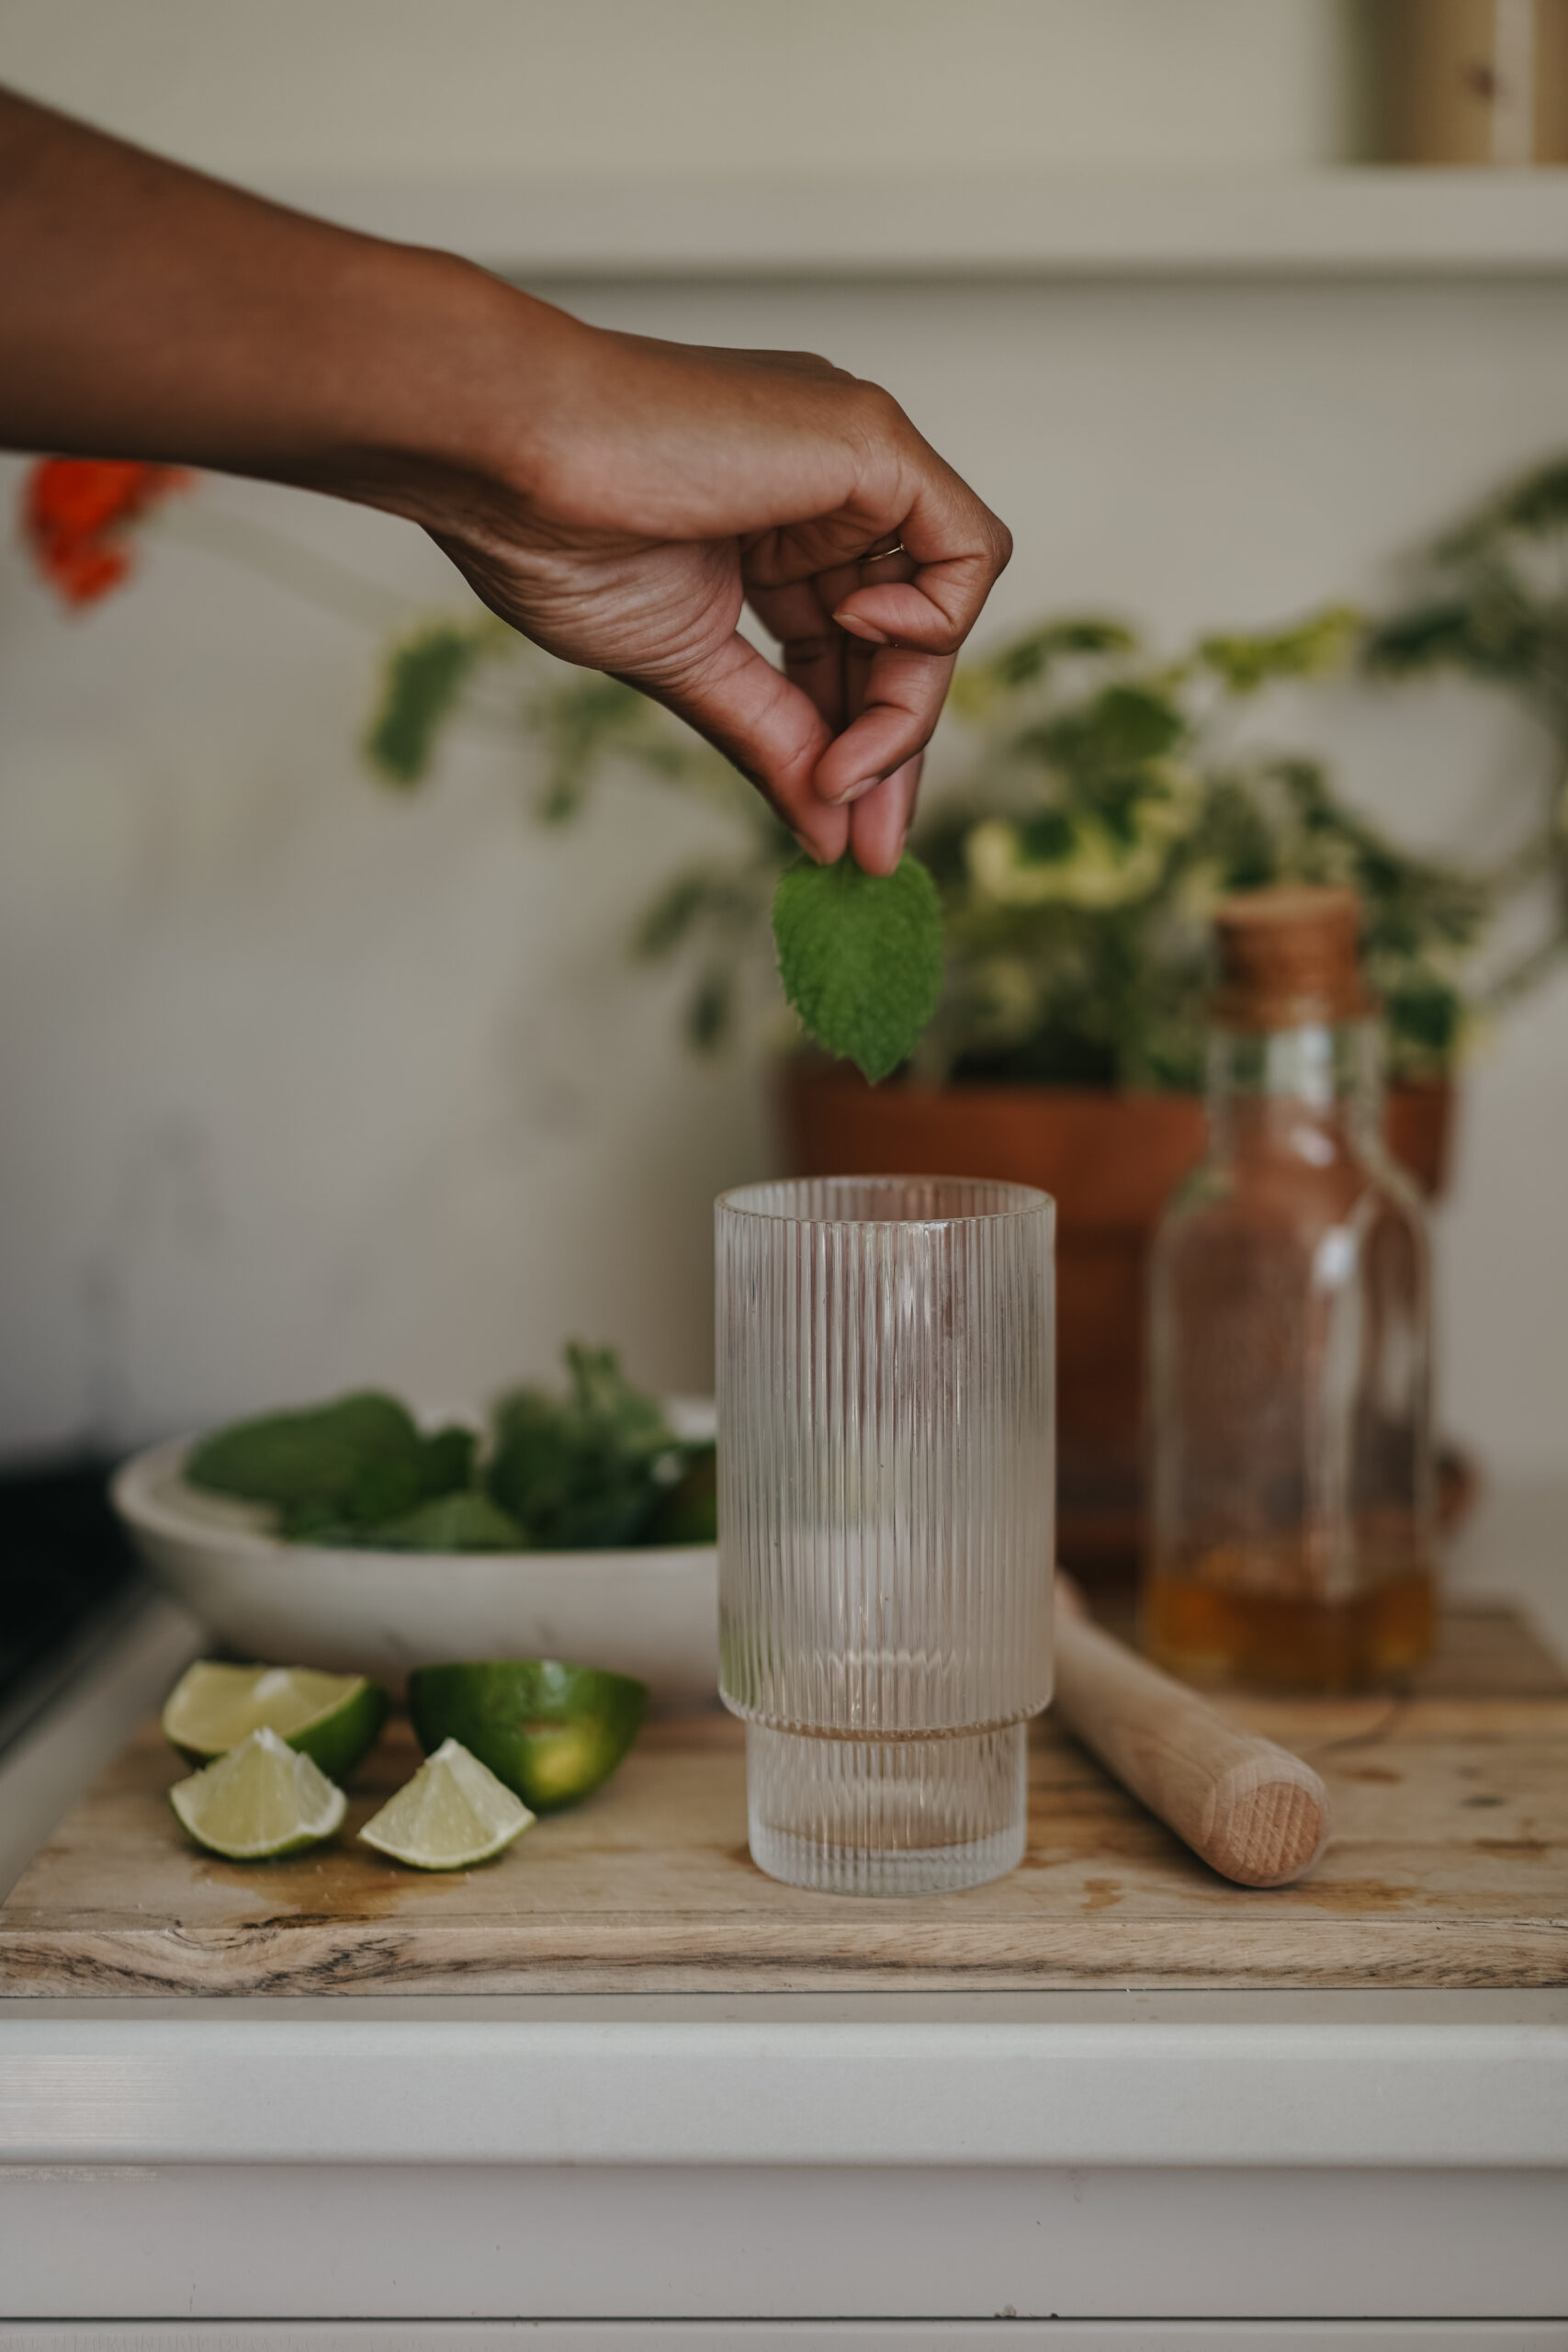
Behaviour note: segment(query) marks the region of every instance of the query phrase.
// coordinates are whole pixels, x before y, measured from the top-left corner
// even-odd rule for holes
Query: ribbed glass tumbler
[[[888,1896],[979,1884],[1016,1867],[1025,1849],[1025,1728],[1050,1698],[1054,1540],[1053,1204],[1043,1193],[998,1182],[893,1177],[804,1180],[756,1185],[721,1196],[716,1207],[721,1693],[747,1724],[750,1840],[754,1860],[774,1878],[818,1890]]]

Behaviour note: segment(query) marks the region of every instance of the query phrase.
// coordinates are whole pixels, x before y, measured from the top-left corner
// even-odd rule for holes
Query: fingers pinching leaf
[[[814,1038],[833,1055],[852,1059],[874,1084],[892,1072],[913,1050],[936,1007],[942,978],[942,918],[936,887],[928,870],[907,854],[892,876],[869,876],[849,856],[828,867],[802,862],[784,871],[773,904],[774,934],[785,995]]]

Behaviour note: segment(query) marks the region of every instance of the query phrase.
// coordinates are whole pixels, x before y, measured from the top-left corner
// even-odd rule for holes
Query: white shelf
[[[1064,174],[977,179],[846,177],[830,181],[481,180],[288,184],[273,191],[286,200],[373,233],[454,249],[517,277],[1339,277],[1568,275],[1568,170],[1515,174],[1366,168],[1269,175],[1244,173],[1151,176]]]

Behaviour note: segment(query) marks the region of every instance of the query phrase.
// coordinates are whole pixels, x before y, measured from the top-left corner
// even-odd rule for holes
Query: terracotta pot
[[[781,1067],[779,1101],[787,1167],[796,1174],[907,1173],[985,1176],[1027,1182],[1050,1192],[1057,1203],[1058,1442],[1059,1550],[1065,1564],[1081,1573],[1126,1565],[1136,1553],[1140,1520],[1145,1282],[1149,1246],[1164,1201],[1203,1150],[1203,1112],[1197,1096],[1010,1085],[923,1086],[893,1082],[873,1090],[853,1070],[802,1060]],[[1388,1099],[1390,1146],[1430,1198],[1445,1183],[1453,1097],[1446,1085],[1396,1089]]]

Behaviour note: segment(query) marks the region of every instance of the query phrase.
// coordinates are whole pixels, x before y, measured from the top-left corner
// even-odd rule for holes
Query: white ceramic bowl
[[[547,1657],[595,1666],[639,1678],[660,1708],[704,1703],[716,1695],[717,1555],[714,1546],[518,1554],[377,1552],[284,1543],[269,1531],[265,1509],[194,1489],[181,1475],[192,1439],[154,1446],[122,1464],[112,1482],[113,1501],[150,1570],[228,1648],[249,1659],[368,1673],[400,1692],[408,1670],[423,1664],[491,1657]],[[694,1402],[668,1408],[682,1436],[711,1433],[712,1414]]]

